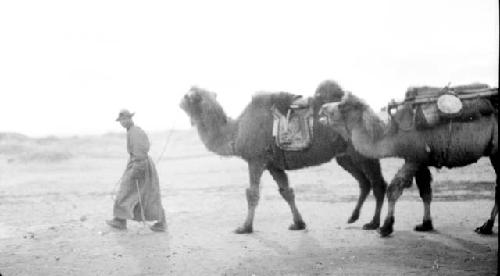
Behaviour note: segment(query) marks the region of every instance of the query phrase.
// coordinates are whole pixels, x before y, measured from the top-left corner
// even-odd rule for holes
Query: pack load
[[[274,107],[272,108],[273,114],[273,135],[276,145],[283,150],[288,151],[294,151],[305,150],[311,145],[313,136],[313,111],[312,106],[307,99],[302,98],[301,96],[297,96],[284,115],[278,108]]]
[[[472,84],[441,88],[425,86],[421,87],[412,87],[407,90],[404,101],[399,103],[394,101],[388,104],[388,109],[389,115],[401,126],[414,126],[418,129],[422,129],[431,128],[442,123],[453,122],[462,122],[475,120],[482,116],[487,116],[498,112],[498,88],[490,88],[487,84],[474,83]],[[398,110],[405,110],[407,114],[411,114],[411,116],[395,116]]]

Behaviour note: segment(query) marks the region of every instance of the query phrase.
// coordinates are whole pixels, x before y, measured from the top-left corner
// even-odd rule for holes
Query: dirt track
[[[364,207],[359,221],[351,225],[345,224],[357,198],[357,183],[334,162],[318,167],[292,172],[289,177],[297,195],[297,204],[308,226],[306,231],[288,231],[291,215],[286,203],[282,200],[270,176],[266,174],[262,181],[262,194],[254,225],[255,233],[248,235],[236,235],[231,232],[244,221],[246,210],[244,191],[248,183],[245,163],[236,159],[224,159],[205,153],[198,144],[195,149],[183,144],[168,153],[202,154],[196,158],[167,157],[158,166],[169,228],[168,232],[163,234],[153,233],[139,223],[130,222],[128,231],[123,232],[110,230],[103,222],[111,217],[112,204],[111,193],[125,163],[120,147],[105,148],[107,156],[77,156],[61,162],[21,162],[11,156],[3,156],[0,160],[0,272],[4,275],[256,275],[342,275],[346,274],[393,275],[411,274],[420,275],[494,275],[497,268],[498,227],[493,236],[480,236],[472,231],[487,219],[493,203],[492,186],[494,175],[486,159],[475,165],[459,170],[433,171],[435,198],[432,209],[436,232],[428,233],[413,232],[413,226],[421,221],[422,209],[415,187],[407,190],[397,205],[395,231],[391,237],[382,240],[376,232],[360,230],[363,223],[368,222],[373,214],[374,202],[371,195]],[[384,175],[389,179],[401,163],[397,160],[383,160]],[[106,141],[81,141],[97,146]],[[113,138],[111,142],[124,144],[121,138]],[[158,152],[159,142],[151,152]],[[185,141],[184,136],[174,141]]]

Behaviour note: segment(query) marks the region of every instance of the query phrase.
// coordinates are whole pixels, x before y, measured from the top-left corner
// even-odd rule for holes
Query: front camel
[[[312,143],[307,150],[284,152],[276,146],[273,134],[273,119],[272,108],[276,107],[284,109],[289,108],[296,95],[284,92],[276,93],[263,93],[254,96],[251,102],[236,120],[229,118],[217,101],[215,93],[194,86],[184,97],[181,102],[181,108],[190,116],[192,124],[197,128],[200,138],[208,150],[223,156],[238,156],[248,163],[250,186],[246,190],[246,195],[248,206],[247,216],[242,226],[236,229],[235,233],[251,233],[253,229],[253,222],[260,195],[260,180],[263,172],[267,170],[278,184],[279,192],[291,209],[293,220],[290,230],[298,230],[305,229],[306,225],[296,205],[294,191],[290,186],[286,170],[292,170],[321,164],[336,158],[338,164],[350,173],[359,182],[360,194],[355,208],[347,222],[352,223],[358,219],[362,205],[372,188],[376,199],[376,207],[372,221],[364,225],[364,229],[377,229],[380,224],[380,212],[384,199],[386,187],[378,160],[364,157],[354,151],[352,147],[327,127],[314,123]],[[327,81],[319,86],[313,99],[314,121],[317,121],[317,112],[323,103],[340,99],[344,93],[336,83]],[[286,154],[286,163],[282,160]]]

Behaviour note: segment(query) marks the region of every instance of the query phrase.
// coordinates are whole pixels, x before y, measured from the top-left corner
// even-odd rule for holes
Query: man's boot
[[[159,220],[154,224],[150,227],[151,230],[157,232],[165,232],[167,227],[166,222],[166,220],[164,210],[162,210],[162,214],[160,220]]]
[[[106,223],[110,226],[117,229],[122,230],[128,229],[127,228],[127,224],[125,219],[115,218],[111,220],[107,220]]]
[[[166,230],[166,223],[161,221],[159,221],[157,222],[150,227],[151,230],[157,232],[165,232]]]

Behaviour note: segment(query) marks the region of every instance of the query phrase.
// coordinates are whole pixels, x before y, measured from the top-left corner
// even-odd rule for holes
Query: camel
[[[347,93],[340,102],[324,104],[319,111],[320,123],[329,126],[347,140],[351,142],[357,151],[368,158],[398,157],[404,159],[405,163],[392,180],[387,190],[388,204],[388,213],[380,230],[381,237],[389,236],[393,231],[395,204],[405,188],[410,187],[414,176],[424,207],[423,223],[415,227],[415,231],[433,231],[433,227],[430,209],[430,204],[432,196],[431,184],[432,178],[428,166],[438,167],[445,166],[449,168],[465,166],[475,162],[484,156],[489,157],[496,174],[495,206],[491,213],[490,219],[475,231],[482,234],[491,234],[495,218],[498,212],[499,183],[498,134],[498,111],[483,115],[476,119],[464,122],[452,122],[438,125],[425,130],[409,129],[401,130],[394,119],[385,124],[366,103],[354,95]],[[411,108],[405,107],[396,111],[395,116],[410,116]]]
[[[263,173],[266,169],[277,184],[281,195],[288,204],[292,212],[293,222],[290,226],[289,230],[300,230],[305,229],[306,225],[296,205],[294,191],[290,186],[286,170],[294,170],[326,163],[335,157],[338,164],[347,171],[359,182],[360,192],[357,203],[347,223],[353,223],[359,218],[361,207],[372,188],[376,201],[375,213],[371,222],[364,225],[363,229],[377,229],[380,225],[380,211],[383,204],[387,184],[382,175],[379,160],[364,157],[356,152],[353,147],[328,128],[317,123],[317,113],[322,104],[330,101],[339,100],[344,93],[335,82],[324,82],[317,89],[315,95],[311,100],[313,105],[314,122],[312,143],[309,148],[299,151],[284,151],[277,147],[272,134],[273,128],[273,116],[271,110],[273,106],[286,112],[296,95],[285,92],[268,93],[262,92],[255,95],[238,118],[234,119],[228,117],[216,99],[216,94],[207,90],[193,86],[181,101],[180,106],[190,117],[192,125],[196,127],[200,138],[208,150],[222,156],[233,156],[240,157],[248,163],[249,180],[250,184],[246,191],[246,195],[248,207],[247,215],[243,225],[234,231],[238,234],[244,234],[253,232],[253,222],[260,195],[259,190],[260,180]]]

